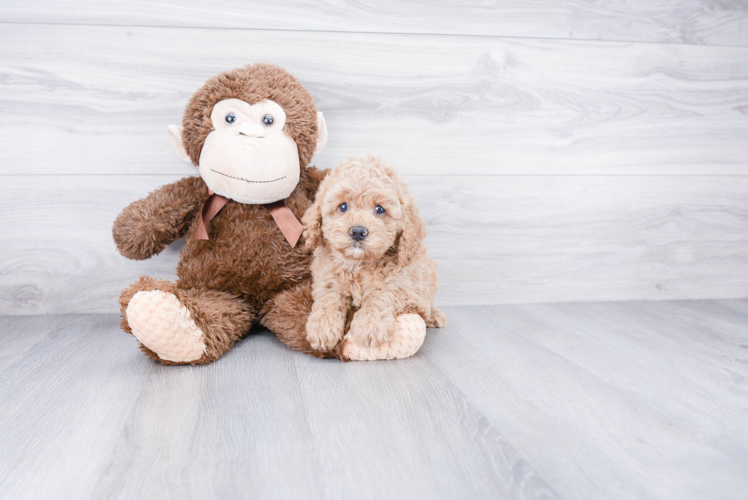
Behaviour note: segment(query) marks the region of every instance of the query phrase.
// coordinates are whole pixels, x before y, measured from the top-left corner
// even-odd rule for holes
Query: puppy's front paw
[[[327,314],[322,310],[313,310],[309,317],[306,325],[307,339],[313,349],[325,352],[333,349],[340,341],[343,337],[345,325],[344,320],[340,322],[337,316]]]
[[[373,308],[362,307],[359,311],[356,312],[351,323],[349,335],[353,341],[362,346],[367,347],[376,347],[381,345],[391,338],[396,328],[396,320],[395,315],[379,311]]]
[[[363,347],[346,337],[341,345],[341,352],[344,359],[352,361],[357,360],[373,360],[406,358],[415,354],[423,344],[426,334],[426,324],[419,314],[402,314],[397,317],[397,326],[392,339],[378,347],[370,348]]]

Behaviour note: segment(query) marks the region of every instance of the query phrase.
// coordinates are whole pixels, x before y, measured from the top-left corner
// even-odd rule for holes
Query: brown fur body
[[[243,204],[230,201],[208,225],[209,240],[194,240],[195,225],[191,226],[186,235],[186,242],[177,271],[180,288],[203,288],[226,291],[245,300],[256,313],[260,313],[265,305],[274,295],[291,287],[310,277],[311,254],[302,242],[291,249],[268,210],[260,205]],[[312,167],[305,170],[300,183],[285,203],[299,220],[311,203],[318,184],[324,173]],[[203,183],[199,188],[203,201],[207,196],[207,189]],[[200,178],[192,178],[201,183]]]
[[[113,230],[114,240],[122,256],[141,261],[157,254],[178,238],[186,235],[186,243],[177,269],[178,279],[176,283],[144,277],[123,292],[120,298],[123,330],[132,334],[125,313],[130,300],[139,291],[158,290],[174,294],[204,334],[205,354],[192,364],[213,362],[226,352],[258,322],[266,326],[291,348],[322,357],[334,355],[310,349],[304,327],[311,306],[310,281],[311,251],[301,241],[294,249],[289,245],[269,212],[261,205],[242,204],[231,200],[207,226],[209,240],[194,239],[197,215],[208,195],[208,188],[200,177],[189,177],[163,187],[124,209],[115,222]],[[214,105],[222,99],[237,98],[252,104],[269,98],[282,106],[287,115],[286,130],[297,143],[301,167],[300,181],[285,203],[299,220],[311,205],[316,191],[326,172],[307,166],[314,151],[317,133],[316,108],[310,95],[295,78],[280,68],[269,65],[254,65],[221,74],[208,81],[190,100],[183,121],[183,143],[193,162],[197,165],[203,143],[211,130],[210,112]],[[153,351],[141,346],[147,356],[159,359]]]

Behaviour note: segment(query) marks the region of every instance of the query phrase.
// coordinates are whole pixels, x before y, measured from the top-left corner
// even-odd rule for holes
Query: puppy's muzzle
[[[368,235],[368,231],[365,227],[359,226],[355,226],[350,229],[349,233],[352,239],[356,241],[363,241]]]

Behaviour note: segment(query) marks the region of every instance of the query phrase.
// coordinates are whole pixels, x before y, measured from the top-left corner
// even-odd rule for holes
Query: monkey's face
[[[282,107],[269,99],[251,105],[244,101],[232,98],[220,101],[214,106],[211,115],[213,130],[207,137],[202,148],[199,160],[199,172],[207,186],[219,195],[247,204],[263,204],[285,199],[292,193],[300,179],[300,163],[297,145],[293,138],[284,131],[286,115]]]

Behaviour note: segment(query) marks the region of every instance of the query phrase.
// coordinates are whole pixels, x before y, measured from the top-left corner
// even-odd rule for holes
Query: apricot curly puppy
[[[422,344],[427,327],[446,327],[446,316],[432,304],[438,288],[438,272],[424,245],[425,227],[408,187],[391,166],[381,164],[379,159],[370,157],[367,161],[354,157],[336,167],[321,184],[314,203],[303,217],[307,246],[315,249],[311,268],[313,279],[313,306],[306,326],[307,338],[313,348],[322,351],[336,350],[349,359],[383,359],[407,357],[415,353]],[[345,335],[346,319],[353,313],[349,331]]]

